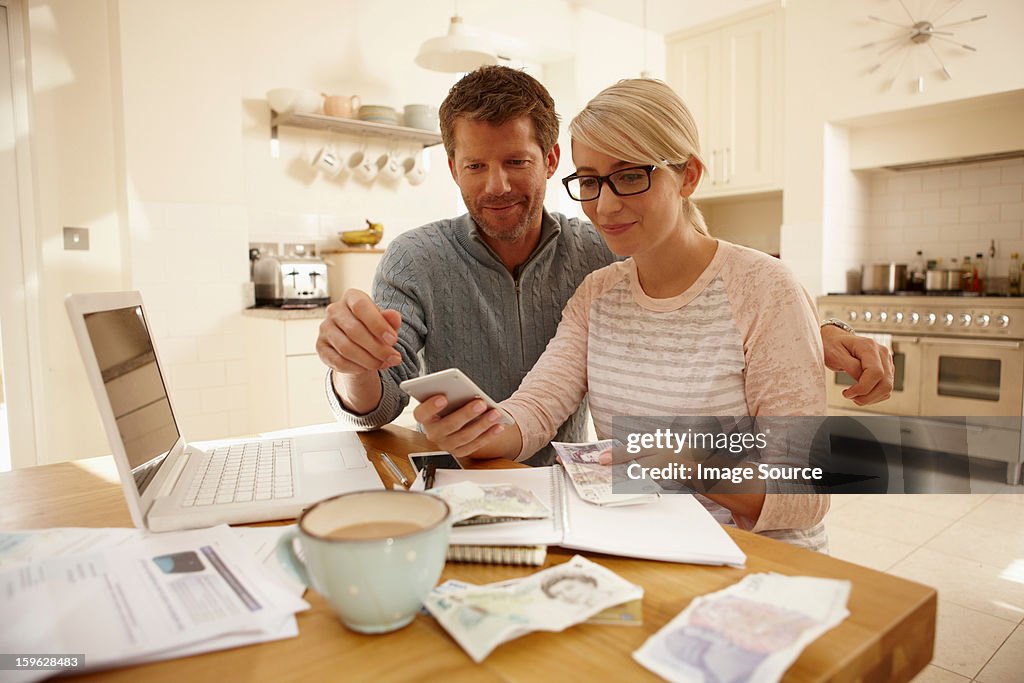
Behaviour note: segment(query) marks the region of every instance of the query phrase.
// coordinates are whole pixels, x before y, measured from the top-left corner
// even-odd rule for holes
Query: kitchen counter
[[[306,309],[297,309],[266,307],[248,308],[243,310],[242,315],[248,317],[278,320],[291,320],[322,319],[326,317],[326,306]]]

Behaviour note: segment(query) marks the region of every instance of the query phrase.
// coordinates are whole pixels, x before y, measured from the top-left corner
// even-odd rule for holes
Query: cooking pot
[[[929,292],[952,292],[961,290],[962,275],[961,271],[954,269],[928,270],[926,274],[925,289]]]
[[[906,289],[907,273],[907,264],[885,263],[885,264],[862,265],[862,281],[861,288],[864,293],[879,293],[889,294]]]

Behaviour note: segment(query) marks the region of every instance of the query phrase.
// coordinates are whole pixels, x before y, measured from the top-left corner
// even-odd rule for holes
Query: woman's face
[[[582,202],[584,212],[599,231],[611,250],[620,256],[635,256],[656,247],[686,227],[683,199],[694,192],[699,175],[689,166],[683,171],[656,169],[652,172],[650,189],[641,194],[622,197],[614,194],[606,181],[597,200]],[[604,176],[621,169],[641,165],[608,156],[582,143],[574,141],[572,145],[572,155],[577,174]]]

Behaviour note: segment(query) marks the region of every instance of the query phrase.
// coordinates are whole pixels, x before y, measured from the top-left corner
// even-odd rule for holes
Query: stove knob
[[[942,322],[944,326],[948,327],[952,326],[954,321],[954,317],[952,313],[947,312],[942,315]]]
[[[858,318],[858,315],[856,311],[849,311],[848,314],[848,318],[850,322],[856,322]]]
[[[870,311],[866,311],[862,313],[862,318],[864,322],[869,323],[872,321],[873,315]]]
[[[996,316],[996,320],[1000,327],[1005,328],[1009,326],[1010,320],[1008,315],[1003,314]]]
[[[893,317],[894,317],[893,323],[900,324],[903,322],[904,318],[904,314],[901,312],[895,312]]]
[[[888,316],[889,315],[885,312],[883,311],[878,313],[878,321],[879,323],[883,323],[887,322]]]
[[[961,313],[958,318],[960,326],[967,327],[971,325],[972,320],[972,316],[967,313]]]
[[[980,314],[976,320],[976,324],[981,327],[988,327],[990,323],[990,316],[987,314]]]
[[[932,326],[936,323],[937,319],[936,314],[930,312],[926,314],[925,319],[927,325]]]
[[[909,318],[911,325],[917,325],[920,320],[920,315],[916,312],[911,312]]]

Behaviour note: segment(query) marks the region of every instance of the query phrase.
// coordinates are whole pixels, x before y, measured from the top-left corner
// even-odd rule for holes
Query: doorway
[[[25,3],[21,0],[0,0],[0,243],[3,247],[0,251],[0,471],[37,464],[38,441],[37,420],[42,375],[38,353],[40,347],[38,293],[36,274],[35,238],[29,141],[27,51],[23,35]]]

